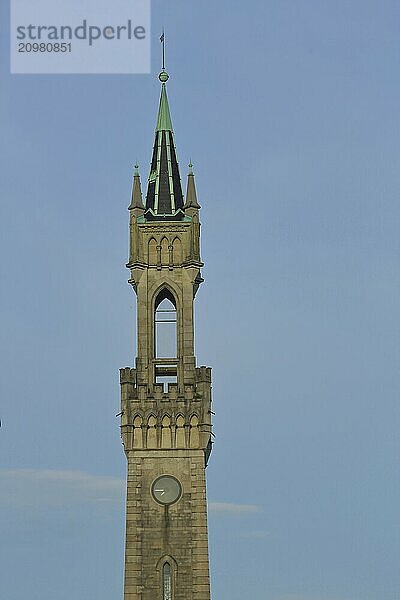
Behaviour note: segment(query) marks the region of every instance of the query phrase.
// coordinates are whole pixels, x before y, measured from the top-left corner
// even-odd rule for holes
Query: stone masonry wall
[[[204,455],[202,451],[178,450],[170,452],[164,451],[128,452],[128,474],[126,532],[125,590],[124,600],[162,600],[162,566],[166,558],[172,566],[173,600],[210,600],[209,581],[205,471],[204,462]],[[174,504],[165,507],[156,502],[151,495],[151,485],[158,476],[165,474],[172,475],[180,481],[182,488],[182,497]]]

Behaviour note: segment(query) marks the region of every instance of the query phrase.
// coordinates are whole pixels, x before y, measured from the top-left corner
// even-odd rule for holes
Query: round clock
[[[168,475],[164,475],[156,479],[153,484],[151,489],[153,497],[158,503],[165,505],[173,504],[180,498],[182,491],[181,485],[177,479],[173,477]]]

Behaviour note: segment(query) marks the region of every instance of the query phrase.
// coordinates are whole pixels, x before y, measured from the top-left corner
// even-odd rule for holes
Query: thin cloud
[[[350,600],[348,599],[329,596],[307,596],[294,594],[292,595],[280,596],[274,599],[277,600]]]
[[[38,508],[53,507],[53,508],[94,503],[98,506],[103,505],[123,505],[126,483],[124,479],[69,470],[23,469],[0,470],[0,508],[34,510]],[[254,505],[223,502],[210,502],[208,505],[210,513],[216,516],[236,516],[261,512],[261,507]]]
[[[211,513],[219,515],[233,515],[254,513],[258,513],[262,512],[262,508],[256,505],[244,504],[240,504],[220,502],[209,502],[209,509]]]
[[[248,531],[240,534],[241,539],[242,538],[249,539],[254,539],[252,540],[259,539],[264,539],[268,536],[267,532],[260,530],[256,530],[258,531]]]
[[[53,507],[69,505],[75,505],[90,502],[122,502],[124,495],[124,480],[112,477],[95,475],[77,471],[37,470],[33,469],[20,469],[16,470],[0,470],[0,508],[18,508]]]

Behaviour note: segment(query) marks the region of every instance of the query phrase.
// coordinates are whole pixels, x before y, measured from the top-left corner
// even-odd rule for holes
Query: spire
[[[160,131],[164,130],[173,132],[172,123],[168,102],[165,82],[163,82],[162,85],[160,101],[158,116],[157,120],[156,131]],[[167,81],[168,75],[164,70],[160,74],[160,79],[162,82],[161,75],[165,75]]]
[[[144,208],[142,200],[142,195],[141,188],[140,177],[138,169],[138,164],[135,164],[134,178],[133,183],[131,199],[131,203],[129,207],[129,211],[133,209],[138,208],[143,210]]]
[[[201,208],[197,201],[197,197],[194,177],[193,170],[193,165],[190,161],[189,168],[188,179],[187,183],[186,202],[184,207],[185,209],[190,208],[200,209]]]
[[[183,196],[172,125],[166,89],[166,82],[170,78],[164,67],[159,76],[161,83],[161,94],[155,134],[155,139],[146,198],[145,218],[149,220],[180,220],[184,218],[183,203]],[[164,33],[162,39],[164,45]]]

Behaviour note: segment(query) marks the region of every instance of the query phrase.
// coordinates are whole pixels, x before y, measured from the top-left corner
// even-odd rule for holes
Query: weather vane
[[[162,45],[162,69],[164,72],[165,68],[165,34],[164,27],[162,33],[160,37],[160,41]]]

